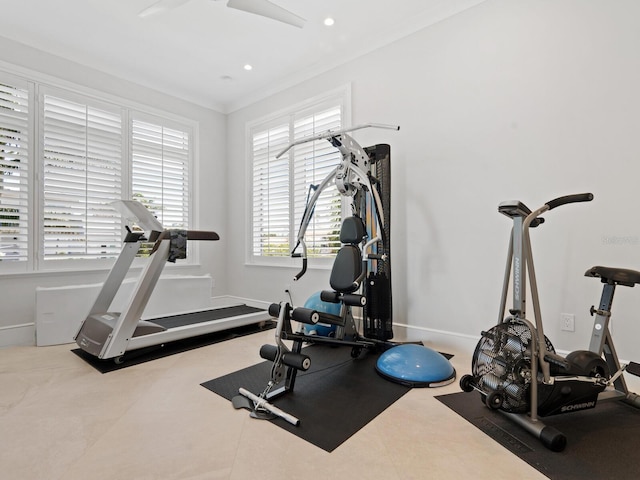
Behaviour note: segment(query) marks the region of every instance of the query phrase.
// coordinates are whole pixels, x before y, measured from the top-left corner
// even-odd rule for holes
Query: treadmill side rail
[[[161,241],[156,252],[152,255],[150,260],[145,267],[136,284],[132,295],[127,305],[118,319],[113,329],[113,333],[108,340],[98,358],[110,358],[122,356],[128,348],[128,344],[130,340],[134,335],[135,330],[164,267],[170,246],[170,240],[166,239]]]

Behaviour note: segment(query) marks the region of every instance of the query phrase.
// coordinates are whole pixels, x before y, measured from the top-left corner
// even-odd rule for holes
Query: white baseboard
[[[5,331],[11,329],[11,334],[1,330],[0,346],[35,345],[41,346],[72,343],[73,338],[99,290],[101,284],[67,287],[37,288],[37,312],[35,324],[29,324],[27,330],[17,328],[22,325],[5,327]],[[269,303],[241,297],[227,296],[210,297],[211,285],[211,278],[206,275],[201,277],[195,276],[173,276],[161,277],[157,289],[142,317],[144,319],[211,308],[218,308],[243,304],[259,308],[268,309]],[[67,301],[60,301],[63,295],[72,296]],[[113,303],[124,304],[118,296]],[[165,287],[167,282],[171,282],[169,291]],[[133,288],[133,281],[126,281]],[[174,301],[176,297],[180,298],[179,302]],[[82,295],[78,295],[78,291],[82,291]]]
[[[28,324],[13,325],[4,327],[0,327],[0,348],[12,346],[31,346],[35,345],[35,323],[26,323]]]
[[[393,340],[398,342],[409,341],[421,341],[426,346],[440,350],[453,351],[464,351],[473,352],[481,336],[467,335],[449,331],[445,331],[397,323],[393,323],[393,328],[394,336]]]
[[[254,307],[259,308],[268,309],[270,302],[259,301],[257,300],[234,296],[226,295],[221,296],[212,297],[211,304],[213,308],[219,308],[243,304]]]
[[[36,344],[41,346],[73,343],[73,338],[90,310],[103,284],[87,284],[44,288],[36,287]],[[142,320],[211,308],[211,298],[212,280],[209,275],[196,276],[190,275],[166,275],[159,278],[142,316]],[[136,285],[136,279],[131,278],[123,282],[113,300],[110,311],[121,312],[127,305]]]

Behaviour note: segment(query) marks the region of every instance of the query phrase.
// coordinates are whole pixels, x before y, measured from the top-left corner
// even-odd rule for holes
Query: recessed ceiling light
[[[335,22],[333,18],[329,17],[327,17],[326,19],[325,17],[324,24],[326,26],[333,26]]]
[[[244,67],[244,69],[248,71],[252,70],[253,67],[249,64],[245,64]]]

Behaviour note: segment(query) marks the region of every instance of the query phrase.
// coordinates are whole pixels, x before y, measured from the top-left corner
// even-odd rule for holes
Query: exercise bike
[[[640,377],[640,364],[631,362],[627,365],[621,365],[615,350],[609,326],[613,296],[617,285],[632,286],[640,282],[640,272],[624,269],[596,266],[586,271],[585,276],[600,278],[604,285],[599,307],[591,307],[590,313],[595,319],[589,349],[571,352],[565,357],[558,354],[544,333],[531,248],[530,230],[544,223],[543,213],[570,203],[591,201],[594,196],[590,193],[559,197],[532,211],[520,201],[502,202],[497,211],[512,219],[513,223],[504,278],[498,324],[482,334],[472,357],[472,374],[461,377],[460,386],[464,392],[478,391],[487,407],[498,411],[541,440],[544,446],[555,452],[563,451],[567,443],[566,436],[555,428],[544,424],[539,417],[572,412],[593,408],[599,400],[621,400],[640,409],[640,397],[627,389],[623,371]],[[527,277],[534,314],[533,321],[527,318],[525,308],[527,293]],[[513,297],[513,306],[505,317],[509,289]]]

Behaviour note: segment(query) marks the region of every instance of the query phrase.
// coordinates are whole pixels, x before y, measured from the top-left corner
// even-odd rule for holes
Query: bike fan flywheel
[[[484,394],[483,398],[485,402],[489,399],[492,407],[513,413],[524,413],[528,411],[530,402],[529,390],[533,376],[531,370],[531,351],[532,331],[525,323],[516,318],[509,318],[494,327],[487,332],[483,332],[482,337],[476,347],[472,362],[472,373],[478,387]],[[546,350],[555,354],[554,347],[545,336]],[[537,373],[535,378],[537,382]]]

